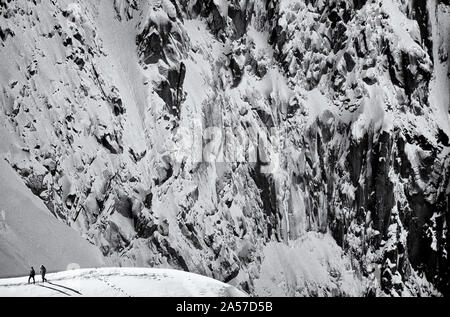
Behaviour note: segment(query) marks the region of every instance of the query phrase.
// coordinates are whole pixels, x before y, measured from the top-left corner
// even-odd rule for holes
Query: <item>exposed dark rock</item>
[[[110,134],[105,134],[100,137],[100,138],[96,136],[98,142],[101,144],[113,154],[123,153],[123,149],[122,147],[117,141],[117,137],[114,135],[113,139]],[[115,142],[112,141],[114,140]]]
[[[373,84],[377,83],[377,78],[375,77],[363,77],[363,80],[366,84],[371,85],[375,85]]]
[[[153,32],[145,39],[145,43],[144,45],[145,49],[143,53],[144,57],[143,59],[144,63],[148,64],[152,64],[157,63],[160,59],[164,59],[165,55],[163,50],[163,46],[161,38],[158,33],[154,32]],[[142,40],[138,38],[139,43],[142,43]]]
[[[152,207],[152,203],[153,195],[150,191],[145,197],[144,202],[144,206],[149,209],[153,208]]]
[[[104,250],[103,249],[103,254],[106,255],[113,251],[119,252],[123,250],[129,243],[129,241],[122,235],[119,227],[114,222],[110,221],[109,220],[105,233],[107,241],[109,242],[109,246],[106,246]]]
[[[80,69],[83,69],[85,64],[85,60],[81,57],[77,55],[75,56],[71,56],[71,57],[76,65],[78,65]]]
[[[137,234],[137,236],[143,239],[147,239],[153,236],[154,232],[157,231],[157,225],[152,222],[148,222],[148,220],[139,218],[135,221],[135,230]]]
[[[170,86],[171,93],[173,100],[173,102],[170,108],[170,112],[178,117],[182,100],[183,89],[183,85],[186,71],[186,68],[183,62],[181,62],[179,68],[180,69],[170,69],[168,73],[168,79]]]
[[[81,34],[77,32],[78,33],[76,33],[72,36],[83,45],[84,44],[84,40],[81,35]]]
[[[3,42],[4,41],[9,37],[14,37],[15,34],[14,33],[11,29],[7,28],[3,29],[0,25],[0,38]]]
[[[213,34],[222,39],[223,39],[223,31],[226,25],[225,18],[220,14],[219,10],[213,0],[197,0],[193,7],[194,12],[200,15],[205,18],[209,17],[208,25],[211,30]]]
[[[43,183],[44,175],[38,175],[32,174],[28,177],[27,181],[27,185],[30,189],[36,196],[40,196],[40,195],[43,191],[47,190],[47,186]]]
[[[353,0],[353,2],[355,10],[359,10],[360,9],[364,6],[367,1],[368,0]]]
[[[395,172],[399,173],[399,175],[403,178],[408,178],[412,175],[413,172],[412,167],[405,151],[405,146],[406,142],[403,138],[399,137],[396,144],[397,150],[396,156],[395,156],[393,161],[394,165],[393,165]]]
[[[235,267],[234,270],[232,270],[230,274],[224,279],[224,283],[228,283],[229,282],[233,279],[238,275],[240,270],[239,271],[239,267]]]
[[[131,219],[133,218],[132,207],[133,203],[130,197],[124,194],[118,194],[115,198],[114,209],[123,216]]]
[[[448,135],[442,130],[443,129],[438,128],[438,133],[437,137],[438,141],[439,142],[443,145],[447,147],[450,146],[449,139]]]
[[[268,129],[274,127],[274,123],[273,118],[271,114],[262,109],[257,109],[257,113],[261,120]]]
[[[175,105],[173,98],[173,95],[170,84],[168,81],[164,80],[159,85],[156,91],[157,93],[165,103],[167,107],[168,112],[174,115],[178,114],[177,113]]]
[[[271,237],[274,233],[277,239],[281,240],[281,237],[278,236],[279,223],[278,222],[278,213],[276,199],[276,191],[275,184],[270,174],[266,174],[261,171],[261,166],[268,163],[261,162],[259,153],[258,149],[257,161],[254,167],[250,172],[250,175],[254,181],[256,185],[260,191],[260,196],[267,219],[267,236]]]
[[[184,270],[185,271],[189,271],[189,268],[186,262],[180,253],[172,247],[169,241],[165,238],[159,235],[154,234],[152,237],[152,242],[160,252],[164,255],[166,255],[169,261],[174,267],[178,267]]]
[[[355,66],[356,64],[351,55],[347,52],[345,52],[344,55],[343,54],[346,64],[346,68],[348,72],[351,72]]]
[[[171,176],[172,178],[173,172],[173,166],[169,163],[167,162],[165,167],[164,170],[164,175],[157,179],[155,179],[155,185],[161,185],[165,183]]]
[[[75,194],[70,194],[68,195],[67,196],[65,202],[65,206],[69,209],[71,209],[76,203],[77,198]]]
[[[237,87],[241,81],[242,80],[243,72],[243,68],[241,68],[234,58],[235,57],[231,57],[230,61],[229,66],[231,70],[233,78],[233,87]]]
[[[140,153],[136,153],[133,148],[129,148],[129,152],[132,158],[135,163],[139,162],[146,154],[147,152],[145,149],[144,151]]]
[[[336,27],[337,28],[333,28],[332,34],[333,44],[333,50],[335,54],[340,50],[344,48],[345,45],[348,38],[345,34],[345,33],[347,29],[346,25],[342,22],[339,22]]]
[[[283,46],[286,40],[286,33],[285,31],[281,26],[277,25],[276,26],[272,31],[270,35],[269,42],[269,44],[273,45],[277,47],[279,52],[281,52]]]
[[[333,28],[335,27],[337,22],[341,21],[341,18],[335,10],[334,10],[330,12],[328,16],[328,19],[332,22],[331,27]]]
[[[416,20],[419,26],[420,31],[422,40],[425,47],[426,48],[431,59],[433,59],[433,45],[431,37],[431,28],[429,24],[429,15],[427,7],[427,1],[419,0],[412,0],[412,7],[413,5],[412,14],[412,18]]]
[[[368,210],[372,210],[372,219],[374,223],[374,228],[382,233],[382,237],[386,237],[390,217],[392,208],[394,206],[393,185],[389,177],[389,169],[391,165],[391,159],[390,150],[392,146],[392,140],[390,136],[387,132],[383,132],[379,137],[376,145],[374,146],[372,159],[370,163],[372,167],[372,173],[368,177],[369,183],[367,184],[370,189],[370,193],[375,193],[375,195],[370,194],[368,201]]]
[[[180,229],[182,233],[187,239],[191,241],[193,246],[198,249],[200,250],[202,249],[202,245],[201,245],[199,240],[197,237],[197,233],[193,225],[191,224],[184,224],[181,222],[178,223]]]
[[[113,106],[113,111],[116,116],[124,114],[125,110],[125,109],[122,103],[122,99],[119,97],[115,97],[115,96],[111,98],[110,101]]]
[[[300,104],[299,104],[298,100],[292,100],[289,104],[287,108],[287,114],[286,112],[287,118],[291,118],[294,117],[297,112],[300,108]]]
[[[238,38],[242,37],[245,34],[248,22],[247,18],[247,14],[245,10],[241,10],[241,9],[238,2],[238,4],[233,4],[228,7],[228,15],[232,20],[235,30],[235,37]]]

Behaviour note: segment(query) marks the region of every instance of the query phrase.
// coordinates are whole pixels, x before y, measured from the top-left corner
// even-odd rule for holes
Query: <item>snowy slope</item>
[[[181,271],[165,269],[127,268],[105,268],[101,269],[83,269],[54,273],[47,276],[48,283],[41,283],[39,277],[36,277],[38,283],[34,285],[27,285],[27,277],[0,279],[0,297],[29,296],[36,297],[47,296],[65,296],[116,297],[164,297],[168,296],[196,297],[202,296],[221,297],[242,297],[247,295],[233,287],[224,283],[199,275]]]
[[[63,224],[53,217],[41,201],[35,197],[8,165],[1,159],[0,167],[0,276],[15,276],[22,275],[29,271],[30,266],[37,268],[43,263],[55,270],[66,270],[71,264],[83,267],[93,267],[105,265],[104,259],[99,250],[85,240],[74,230]]]
[[[297,240],[293,241],[288,245],[274,242],[269,243],[264,250],[264,260],[262,264],[260,277],[255,281],[256,295],[261,296],[364,296],[361,277],[354,274],[350,259],[343,254],[342,250],[331,236],[319,234],[314,232],[309,232]]]

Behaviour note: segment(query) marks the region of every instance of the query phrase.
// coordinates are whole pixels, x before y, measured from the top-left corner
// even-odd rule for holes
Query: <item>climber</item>
[[[42,282],[47,282],[46,277],[45,279],[46,269],[43,264],[42,266],[41,264],[40,271],[42,278]]]
[[[30,284],[31,279],[33,279],[33,284],[35,284],[35,271],[33,267],[31,267],[29,274],[28,284]]]

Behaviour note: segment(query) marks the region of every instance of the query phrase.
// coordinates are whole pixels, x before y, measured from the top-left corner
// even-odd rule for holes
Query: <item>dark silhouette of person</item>
[[[33,284],[35,284],[35,271],[33,267],[31,267],[29,274],[28,284],[30,284],[31,279],[33,280]]]
[[[42,282],[47,282],[47,281],[46,277],[45,279],[46,269],[44,265],[41,265],[40,270],[40,271],[42,278]]]

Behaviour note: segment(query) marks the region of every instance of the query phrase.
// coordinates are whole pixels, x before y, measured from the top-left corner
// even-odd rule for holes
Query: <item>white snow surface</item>
[[[30,266],[38,267],[43,263],[50,264],[54,270],[63,270],[74,263],[78,266],[84,267],[101,266],[105,263],[99,249],[92,245],[71,228],[65,225],[52,216],[45,206],[25,185],[4,160],[0,160],[0,276],[16,276],[28,271]]]
[[[271,242],[264,249],[264,258],[261,270],[260,278],[255,281],[256,293],[259,296],[337,296],[341,295],[352,296],[363,296],[363,282],[352,268],[349,258],[344,255],[342,250],[330,235],[313,232],[308,232],[298,239],[290,242],[289,245],[283,243]]]
[[[168,269],[140,268],[103,268],[99,269],[82,269],[66,271],[46,275],[48,282],[42,284],[40,277],[36,276],[36,284],[28,284],[28,277],[23,277],[0,279],[0,296],[7,297],[67,297],[71,296],[108,297],[168,297],[172,296],[191,297],[209,296],[214,297],[243,297],[248,295],[229,285],[207,277],[187,272]]]

